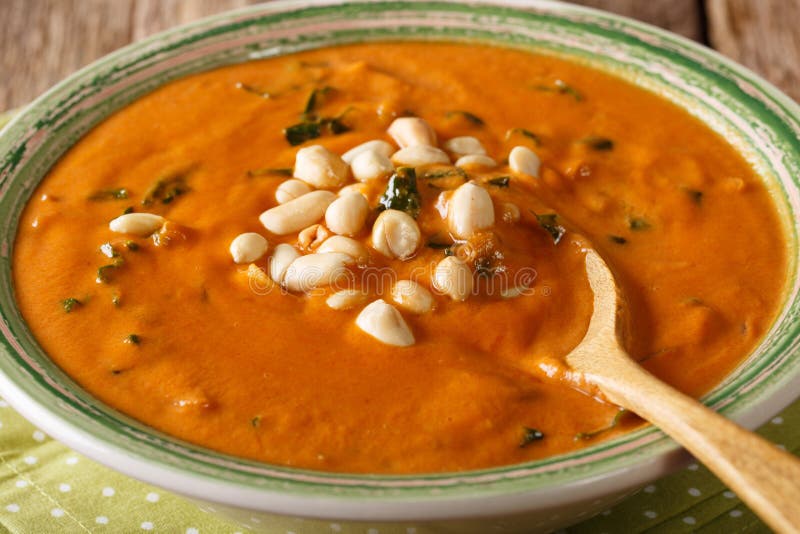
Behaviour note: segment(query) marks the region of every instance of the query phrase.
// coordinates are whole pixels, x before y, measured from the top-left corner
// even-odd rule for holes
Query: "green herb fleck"
[[[554,213],[540,215],[532,211],[540,226],[552,236],[554,244],[558,244],[566,232],[566,229],[558,223],[558,215]]]
[[[132,206],[128,206],[123,212],[123,214],[127,214],[132,213],[134,212],[134,208]]]
[[[128,250],[133,251],[138,251],[140,247],[136,242],[129,240],[125,242],[125,246]]]
[[[112,270],[117,268],[121,266],[124,262],[123,258],[119,257],[115,257],[113,263],[101,266],[97,269],[96,282],[99,283],[108,283],[110,280]]]
[[[446,112],[445,117],[449,119],[458,116],[462,117],[472,124],[476,126],[481,127],[485,125],[484,120],[472,113],[467,111],[459,110],[454,110]]]
[[[598,429],[593,431],[587,432],[580,432],[574,436],[575,441],[592,439],[597,436],[610,430],[616,427],[624,416],[628,413],[628,410],[620,409],[615,415],[610,424],[606,427]]]
[[[261,416],[256,416],[252,418],[250,422],[252,427],[255,428],[261,427],[260,426],[262,418]]]
[[[325,87],[313,89],[308,98],[302,114],[303,120],[313,120],[315,109],[324,102],[324,97],[329,93],[335,89],[329,86],[325,86]]]
[[[317,138],[321,136],[321,125],[317,122],[302,122],[286,128],[284,131],[284,135],[289,144],[293,146],[299,145],[311,139]]]
[[[544,439],[544,434],[539,430],[533,428],[527,427],[523,427],[523,436],[519,444],[519,448],[524,448],[537,441]]]
[[[437,233],[432,236],[426,243],[427,247],[432,249],[444,251],[445,256],[450,256],[455,255],[454,248],[457,246],[446,238]]]
[[[74,308],[84,305],[81,301],[75,298],[71,298],[64,299],[61,303],[65,313],[69,313],[73,311]]]
[[[609,235],[608,237],[611,242],[618,244],[625,244],[627,243],[627,239],[623,237],[616,235]]]
[[[488,278],[492,277],[495,273],[496,269],[494,265],[493,258],[484,256],[476,259],[474,263],[475,271],[478,276]]]
[[[462,169],[457,166],[452,168],[427,170],[419,177],[427,181],[427,186],[432,189],[443,190],[454,189],[469,180],[468,174]]]
[[[507,268],[504,262],[504,255],[496,247],[494,240],[490,239],[482,243],[460,243],[452,246],[453,254],[465,259],[465,257],[473,261],[474,269],[478,277],[487,279],[506,272]]]
[[[157,180],[150,188],[141,202],[142,206],[148,206],[159,201],[163,204],[169,204],[179,196],[185,194],[191,190],[186,181],[186,172],[181,172],[170,176]]]
[[[426,171],[422,176],[423,179],[437,179],[449,177],[458,176],[464,179],[465,181],[468,180],[468,176],[466,172],[462,169],[457,167],[450,169],[438,170]]]
[[[301,122],[283,129],[284,136],[291,146],[297,146],[309,140],[320,137],[326,132],[332,135],[337,135],[351,130],[343,121],[344,116],[354,108],[349,107],[335,117],[320,117],[315,113],[326,95],[335,89],[329,86],[314,89],[309,96],[301,115]]]
[[[442,250],[450,248],[452,245],[452,243],[442,243],[430,241],[426,243],[426,246],[433,249]]]
[[[496,177],[488,180],[487,183],[490,185],[502,188],[508,188],[510,180],[510,176],[502,176],[500,177]]]
[[[121,305],[121,298],[119,294],[113,294],[112,297],[112,304],[116,307],[120,307]]]
[[[124,339],[124,343],[128,344],[139,345],[141,342],[140,336],[136,334],[130,334]]]
[[[583,101],[583,96],[578,90],[559,79],[558,78],[555,82],[559,94],[566,94],[571,96],[577,101]]]
[[[258,88],[254,86],[238,82],[235,87],[242,90],[256,95],[265,99],[269,99],[273,96],[271,94]]]
[[[592,149],[598,151],[609,151],[613,150],[614,146],[613,140],[604,137],[596,136],[589,136],[580,140],[580,142],[587,145]]]
[[[316,119],[312,121],[305,121],[286,128],[284,131],[284,135],[289,144],[293,146],[299,145],[309,140],[317,138],[322,136],[324,131],[332,135],[337,135],[351,130],[342,120],[339,116],[334,118],[328,118]]]
[[[96,279],[97,283],[108,283],[110,279],[110,275],[109,273],[111,269],[116,267],[113,265],[105,265],[97,268],[97,274]]]
[[[420,212],[421,200],[416,181],[416,174],[414,168],[406,167],[399,167],[389,179],[386,189],[379,202],[379,210],[392,209],[403,211],[415,219]]]
[[[110,189],[106,189],[97,191],[88,196],[88,200],[93,201],[101,201],[116,200],[127,199],[129,195],[127,189],[123,188],[114,188]]]
[[[534,89],[539,91],[550,92],[572,96],[575,100],[579,102],[583,100],[583,95],[578,90],[559,79],[554,82],[554,86],[542,85],[534,86]]]
[[[651,225],[647,220],[641,217],[628,217],[628,225],[631,230],[636,231],[641,231],[649,229]]]
[[[688,188],[684,188],[684,190],[693,202],[698,205],[702,204],[702,202],[704,195],[703,191]]]
[[[247,177],[268,176],[278,176],[291,177],[293,174],[293,168],[262,168],[264,169],[248,170],[247,173]]]
[[[324,118],[320,120],[320,124],[327,129],[330,134],[334,135],[338,135],[346,132],[350,130],[350,127],[345,124],[341,117],[329,118]]]
[[[512,128],[507,131],[505,135],[505,139],[509,140],[513,135],[518,134],[531,139],[536,146],[541,146],[541,138],[536,134],[527,129],[523,128]]]

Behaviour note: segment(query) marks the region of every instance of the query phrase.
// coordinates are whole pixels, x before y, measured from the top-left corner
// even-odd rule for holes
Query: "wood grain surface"
[[[800,30],[797,26],[800,22],[800,0],[783,0],[769,1],[747,0],[708,0],[706,8],[708,23],[709,44],[723,54],[747,66],[779,87],[796,101],[800,101]]]
[[[75,70],[121,46],[167,28],[211,14],[253,3],[258,0],[0,0],[0,110],[23,105]],[[800,100],[800,31],[796,28],[800,18],[800,0],[578,0],[577,3],[622,14],[656,25],[711,46],[733,59],[746,65],[777,85],[796,100]]]

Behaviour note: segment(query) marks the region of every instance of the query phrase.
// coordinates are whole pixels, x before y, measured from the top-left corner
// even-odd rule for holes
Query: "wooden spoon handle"
[[[607,372],[594,370],[592,379],[611,401],[636,413],[659,427],[687,449],[713,472],[774,530],[781,533],[800,533],[800,459],[784,451],[757,435],[744,429],[696,401],[657,379],[625,355],[611,355],[614,364],[607,367]]]

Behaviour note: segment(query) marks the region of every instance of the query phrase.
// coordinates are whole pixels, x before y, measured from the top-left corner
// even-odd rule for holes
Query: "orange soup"
[[[64,371],[103,402],[169,435],[229,454],[282,465],[341,472],[400,473],[455,471],[523,462],[573,450],[629,430],[642,422],[569,383],[563,358],[584,336],[593,305],[583,265],[586,246],[594,246],[615,270],[630,307],[630,354],[655,375],[694,397],[720,382],[758,343],[774,319],[785,280],[786,254],[779,216],[759,176],[727,142],[674,104],[614,77],[577,64],[515,50],[463,44],[384,43],[347,46],[230,66],[171,82],[115,114],[78,142],[39,185],[22,217],[13,255],[18,305],[43,348]]]

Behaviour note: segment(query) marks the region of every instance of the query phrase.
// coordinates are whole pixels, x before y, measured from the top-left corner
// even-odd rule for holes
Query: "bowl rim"
[[[614,492],[624,492],[671,471],[689,461],[681,449],[653,428],[626,435],[649,435],[660,444],[646,457],[637,457],[625,465],[585,478],[533,489],[491,490],[467,494],[448,494],[446,485],[440,493],[420,497],[396,496],[381,490],[367,491],[358,498],[338,494],[314,495],[258,487],[191,473],[101,439],[63,418],[55,405],[43,403],[13,379],[5,369],[0,368],[0,389],[12,406],[55,438],[91,458],[133,477],[197,499],[214,501],[235,507],[311,517],[342,519],[354,518],[377,520],[416,519],[422,520],[461,517],[479,517],[541,509],[566,502],[596,499]],[[800,108],[780,91],[747,69],[711,50],[687,39],[641,22],[589,8],[545,0],[481,0],[464,5],[463,9],[483,8],[511,8],[523,13],[536,9],[556,17],[577,16],[587,23],[607,23],[621,32],[626,28],[654,36],[676,46],[672,53],[689,52],[727,69],[727,75],[752,85],[761,98],[769,97],[796,120],[800,117]],[[280,0],[269,4],[250,6],[222,13],[167,30],[113,52],[71,75],[39,97],[0,131],[0,143],[22,127],[30,110],[48,103],[50,98],[102,66],[158,43],[168,37],[181,35],[203,28],[208,29],[238,18],[331,6],[355,5],[364,6],[395,5],[399,2],[357,0],[346,2],[334,0],[302,1]],[[716,404],[747,427],[753,427],[790,403],[800,388],[800,366],[796,365],[771,383],[775,392],[744,409],[731,410],[732,405]],[[516,474],[540,461],[457,474],[388,476],[384,475],[347,475],[292,469],[286,471],[342,480],[346,478],[370,486],[380,480],[429,482],[434,479],[457,475],[480,478],[484,472]],[[415,0],[405,4],[434,6],[457,5],[457,0]],[[4,339],[7,350],[16,351],[14,339]],[[562,456],[571,457],[596,449],[592,447]],[[797,352],[796,344],[783,350]]]

